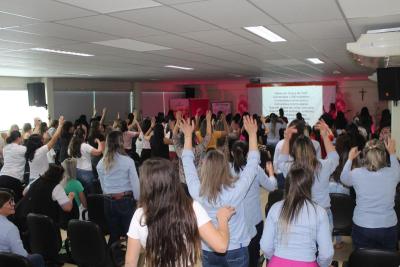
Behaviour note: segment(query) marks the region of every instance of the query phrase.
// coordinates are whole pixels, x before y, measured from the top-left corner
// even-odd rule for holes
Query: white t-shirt
[[[26,147],[24,146],[13,143],[9,144],[7,144],[3,149],[4,165],[0,172],[0,175],[6,175],[18,179],[22,181],[24,172],[25,170],[25,164],[26,162],[25,157]]]
[[[55,159],[56,153],[54,149],[52,147],[52,150],[51,148],[47,154],[47,157],[48,163],[55,163]]]
[[[47,145],[43,145],[35,151],[34,157],[32,161],[28,161],[30,169],[30,175],[29,180],[30,182],[36,179],[41,175],[42,175],[48,170],[49,166],[48,160],[47,157],[47,153],[49,152],[48,147]]]
[[[92,171],[91,158],[91,153],[94,148],[90,145],[86,143],[82,143],[81,146],[81,157],[79,158],[77,158],[77,169]]]
[[[280,133],[279,135],[280,129],[284,129],[286,128],[286,124],[283,124],[279,122],[276,122],[274,132],[272,128],[272,123],[268,123],[267,126],[267,130],[268,128],[269,132],[267,136],[267,143],[272,145],[276,145],[279,142],[280,138]]]
[[[144,224],[145,218],[143,218],[143,208],[138,208],[135,212],[132,219],[127,235],[131,238],[139,240],[143,248],[145,248],[148,234],[148,227]],[[197,201],[193,201],[193,208],[197,220],[197,224],[198,228],[199,228],[211,220],[204,208]]]

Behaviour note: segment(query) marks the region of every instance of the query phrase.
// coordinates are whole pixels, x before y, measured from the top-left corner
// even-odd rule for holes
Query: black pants
[[[397,248],[398,237],[397,230],[398,232],[397,225],[392,227],[384,228],[367,228],[361,227],[353,223],[352,234],[353,245],[355,249],[360,248],[367,248],[376,249],[391,250],[395,251]]]
[[[141,163],[142,163],[146,160],[151,157],[151,149],[142,149],[141,153],[140,157],[141,155]]]
[[[21,181],[13,177],[5,175],[1,175],[3,176],[0,176],[0,188],[5,188],[13,190],[14,194],[14,199],[15,203],[18,203],[19,200],[22,199],[23,195],[22,196],[23,188]]]
[[[257,234],[252,238],[248,247],[249,255],[249,267],[257,267],[258,265],[259,260],[260,256],[260,241],[262,234],[264,225],[262,220],[261,222],[256,225]]]

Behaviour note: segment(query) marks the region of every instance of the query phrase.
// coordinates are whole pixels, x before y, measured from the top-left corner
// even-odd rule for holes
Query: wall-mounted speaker
[[[45,84],[43,83],[29,83],[27,84],[28,94],[29,106],[45,107],[47,106],[46,103],[45,88]]]
[[[396,101],[400,100],[400,67],[393,67],[389,68],[381,68],[377,69],[378,90],[379,92],[379,100],[392,100]]]
[[[195,89],[194,87],[186,86],[184,87],[185,93],[185,98],[195,98]]]

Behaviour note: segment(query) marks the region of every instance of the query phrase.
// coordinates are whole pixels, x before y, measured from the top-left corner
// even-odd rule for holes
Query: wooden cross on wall
[[[360,93],[362,97],[362,101],[364,101],[364,96],[367,92],[366,89],[365,91],[363,87],[361,91],[358,92]]]

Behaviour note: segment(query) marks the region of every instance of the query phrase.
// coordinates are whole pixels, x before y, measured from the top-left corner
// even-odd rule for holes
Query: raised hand
[[[267,161],[266,164],[266,169],[268,173],[268,176],[274,176],[274,169],[273,165],[271,161]]]
[[[212,114],[213,113],[209,110],[207,110],[206,113],[206,120],[209,122],[211,122]]]
[[[244,116],[243,119],[243,125],[248,134],[251,135],[251,134],[256,135],[258,130],[258,126],[257,123],[252,117],[248,116]]]
[[[297,133],[297,130],[295,126],[290,126],[292,127],[288,127],[285,131],[284,134],[284,138],[289,141],[293,135],[293,134]]]
[[[397,154],[396,153],[396,143],[394,139],[389,138],[385,141],[385,145],[387,152],[391,155]]]
[[[226,222],[230,220],[230,219],[236,212],[235,208],[229,206],[225,206],[220,208],[219,208],[217,212],[217,220],[220,222]]]
[[[360,150],[359,152],[357,147],[353,147],[349,152],[348,159],[352,161],[357,158],[360,153]]]
[[[321,119],[315,126],[315,128],[319,130],[321,134],[321,136],[326,137],[330,134],[330,130],[329,126],[325,123],[325,121]]]
[[[64,124],[65,120],[64,121],[64,116],[60,116],[59,119],[59,126],[62,126]]]
[[[182,119],[179,126],[181,130],[184,134],[185,137],[189,137],[192,138],[192,134],[194,130],[195,126],[193,121],[190,121],[189,117],[187,120]]]

